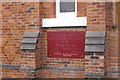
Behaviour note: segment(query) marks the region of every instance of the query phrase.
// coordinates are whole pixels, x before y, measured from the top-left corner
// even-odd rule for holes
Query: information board
[[[47,47],[48,57],[51,58],[79,58],[84,57],[85,40],[85,32],[83,31],[56,31],[52,32],[47,32]]]

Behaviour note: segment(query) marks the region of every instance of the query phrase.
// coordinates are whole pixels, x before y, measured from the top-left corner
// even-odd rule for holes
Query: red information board
[[[51,58],[77,58],[84,57],[85,40],[85,32],[83,31],[57,31],[53,32],[47,32],[47,45],[48,57]]]

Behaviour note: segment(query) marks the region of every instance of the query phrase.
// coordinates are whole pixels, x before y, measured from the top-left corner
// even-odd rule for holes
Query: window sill
[[[85,17],[75,17],[73,18],[52,18],[42,19],[42,27],[64,27],[77,26],[87,26],[87,18]]]

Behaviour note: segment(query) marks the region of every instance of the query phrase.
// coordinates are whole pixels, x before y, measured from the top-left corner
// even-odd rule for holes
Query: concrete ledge
[[[39,34],[39,32],[25,32],[23,36],[24,37],[33,38],[37,38]]]
[[[50,66],[52,67],[48,66],[43,66],[42,69],[46,69],[57,70],[66,70],[79,71],[84,71],[86,69],[82,68],[75,68],[63,67],[54,67]]]
[[[105,36],[106,32],[104,31],[87,31],[86,34],[86,38],[105,38]]]
[[[0,67],[5,68],[18,69],[20,68],[20,65],[12,64],[4,64],[0,65]]]
[[[42,19],[42,27],[64,27],[77,26],[87,26],[87,18],[85,17],[77,17],[73,18],[63,18],[65,19],[61,18],[54,18]]]
[[[35,71],[47,69],[54,70],[64,70],[77,71],[84,71],[86,69],[82,68],[76,68],[64,67],[60,67],[48,66],[44,66],[36,68],[24,68],[20,67],[20,65],[6,64],[2,64],[4,65],[0,65],[0,67],[4,68],[8,68],[12,69],[10,68],[15,69],[25,71],[29,71],[27,72],[31,71]]]
[[[105,46],[103,45],[85,45],[85,52],[104,52],[105,50]]]
[[[92,73],[85,73],[85,76],[92,76],[103,77],[104,76],[104,72],[99,73],[95,73],[91,72]]]
[[[107,71],[105,72],[107,73],[120,73],[120,70],[109,70]]]

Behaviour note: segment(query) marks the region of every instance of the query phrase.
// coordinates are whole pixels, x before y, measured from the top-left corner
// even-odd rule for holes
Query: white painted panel
[[[105,46],[103,45],[86,45],[85,48],[85,52],[104,52],[105,50]]]
[[[70,18],[62,17],[64,18],[53,18],[43,19],[42,22],[42,27],[64,27],[77,26],[87,26],[87,18],[85,17],[78,17],[72,18],[74,17]]]

